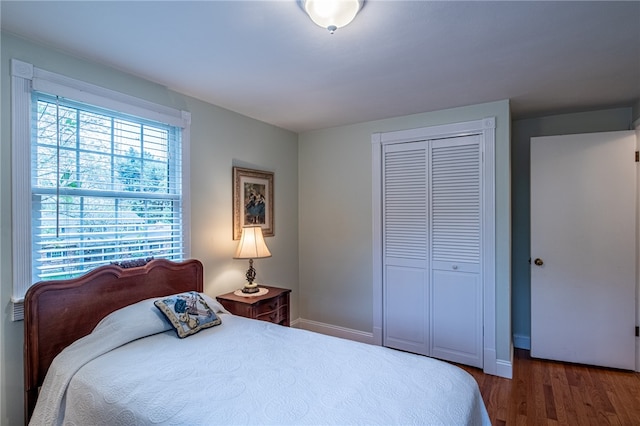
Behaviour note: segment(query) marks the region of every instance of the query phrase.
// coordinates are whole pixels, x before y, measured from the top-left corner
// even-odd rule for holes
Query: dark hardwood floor
[[[513,425],[640,425],[640,373],[535,359],[531,358],[528,351],[516,349],[514,357],[513,376],[511,380],[484,374],[480,369],[464,366],[460,366],[473,375],[477,381],[493,426]]]

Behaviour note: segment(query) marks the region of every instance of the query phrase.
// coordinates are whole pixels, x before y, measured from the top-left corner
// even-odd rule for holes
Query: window
[[[80,275],[99,265],[115,260],[152,257],[165,257],[174,260],[182,260],[181,196],[180,173],[179,132],[175,127],[119,114],[41,93],[35,92],[32,103],[34,109],[31,152],[32,200],[32,276],[34,280],[63,279]]]
[[[187,157],[190,118],[188,114],[32,67],[29,63],[12,60],[13,159],[14,303],[14,319],[21,317],[20,303],[29,286],[37,281],[69,278],[81,275],[98,266],[117,260],[160,257],[178,261],[188,256],[187,196],[184,183],[188,181],[183,159]]]

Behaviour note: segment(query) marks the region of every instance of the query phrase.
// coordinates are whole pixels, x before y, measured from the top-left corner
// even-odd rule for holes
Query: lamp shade
[[[241,259],[250,259],[271,257],[271,254],[263,238],[262,229],[260,226],[251,226],[247,227],[243,227],[240,241],[237,248],[234,258]]]
[[[363,0],[301,0],[303,8],[315,24],[327,29],[332,33],[338,28],[348,25],[355,17],[362,7]]]

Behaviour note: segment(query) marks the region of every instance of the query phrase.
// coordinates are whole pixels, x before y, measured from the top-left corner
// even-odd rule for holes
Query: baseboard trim
[[[496,375],[503,378],[512,379],[513,375],[513,361],[497,360],[496,363]]]
[[[520,334],[514,334],[513,337],[513,344],[515,348],[530,350],[531,348],[531,340],[530,336],[528,336]]]
[[[290,324],[295,327],[324,334],[370,344],[374,344],[374,337],[373,333],[365,332],[333,325],[319,322],[301,318],[298,318]]]
[[[372,333],[351,329],[329,324],[301,318],[298,318],[290,323],[292,327],[298,328],[332,336],[369,344],[380,345],[376,343],[376,339],[381,338],[381,330],[376,330]],[[496,359],[495,351],[491,350],[485,350],[484,354],[485,358],[485,373],[511,379],[512,377],[513,355],[513,349],[511,352],[511,360],[504,360]]]
[[[483,354],[483,365],[484,363],[483,372],[486,374],[497,376],[510,379],[512,378],[513,354],[513,349],[511,352],[511,359],[507,360],[497,359],[496,352],[495,350],[489,348],[485,348]]]

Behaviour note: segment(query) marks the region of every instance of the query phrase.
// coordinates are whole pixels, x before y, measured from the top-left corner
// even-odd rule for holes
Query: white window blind
[[[115,260],[157,257],[181,260],[183,256],[182,247],[180,132],[176,127],[95,107],[35,91],[33,96],[31,165],[32,185],[32,276],[34,280],[63,279],[80,275],[98,266]]]

